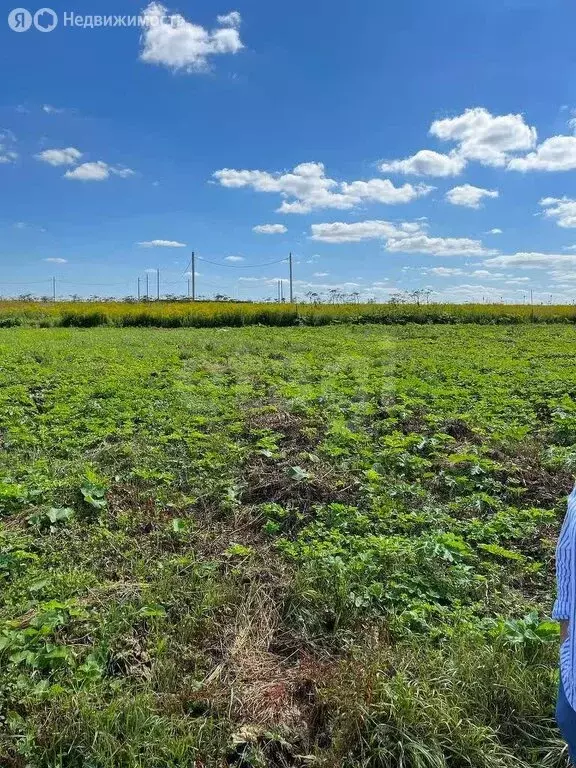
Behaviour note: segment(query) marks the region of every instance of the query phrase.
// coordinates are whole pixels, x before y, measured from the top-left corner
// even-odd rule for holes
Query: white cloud
[[[433,274],[439,277],[448,277],[457,276],[465,274],[465,271],[459,268],[434,267],[426,270],[429,274]]]
[[[64,174],[64,178],[83,181],[103,181],[108,179],[112,175],[116,175],[122,178],[127,178],[136,174],[134,171],[128,168],[115,168],[102,161],[87,162],[78,166],[73,170],[69,170]]]
[[[61,258],[46,258],[42,260],[49,263],[62,264],[68,263],[67,259]]]
[[[500,193],[496,190],[489,190],[473,186],[469,184],[465,184],[453,188],[446,193],[446,199],[450,204],[477,209],[481,207],[481,202],[483,198],[497,198]]]
[[[237,11],[233,11],[227,14],[217,16],[217,21],[221,26],[225,27],[229,27],[238,28],[241,24],[241,14]]]
[[[388,204],[394,204],[407,203],[417,198],[428,194],[436,188],[422,184],[414,186],[410,184],[405,184],[400,187],[395,187],[393,183],[387,179],[373,179],[369,181],[356,181],[349,183],[344,182],[341,186],[343,193],[359,200],[359,202],[363,200]]]
[[[430,150],[421,150],[412,156],[401,160],[385,161],[380,166],[380,171],[425,176],[445,177],[459,175],[468,163],[465,158],[454,152],[447,155]]]
[[[8,130],[0,130],[0,164],[9,164],[15,162],[18,158],[18,154],[15,150],[16,138],[12,132]]]
[[[287,227],[281,224],[266,224],[253,227],[253,231],[257,233],[264,234],[283,234],[287,232]]]
[[[426,224],[422,222],[409,222],[395,223],[378,220],[369,220],[354,223],[338,222],[311,225],[312,240],[334,243],[359,242],[366,240],[384,240],[386,251],[398,253],[419,253],[443,256],[461,255],[476,256],[487,256],[498,252],[484,248],[480,241],[466,238],[450,238],[430,237],[425,231]]]
[[[572,255],[564,254],[547,254],[535,252],[519,252],[515,254],[505,255],[498,255],[483,262],[485,266],[494,266],[508,268],[533,269],[560,269],[563,267],[572,267],[576,266],[576,254]]]
[[[232,262],[239,262],[244,261],[244,257],[238,256],[229,256],[225,258],[225,261]]]
[[[37,227],[33,225],[23,221],[18,221],[13,224],[13,227],[18,230],[34,230],[42,233],[46,233],[46,229],[43,227]]]
[[[354,223],[336,222],[311,225],[311,240],[333,243],[358,242],[365,240],[378,239],[386,240],[397,237],[405,237],[416,232],[422,231],[420,225],[408,222],[397,224],[380,220],[369,220]]]
[[[67,111],[63,108],[57,108],[51,105],[47,104],[46,104],[42,106],[42,109],[45,113],[50,114],[62,114]]]
[[[540,200],[539,204],[545,209],[543,213],[544,217],[555,219],[559,227],[566,228],[576,228],[576,201],[566,197],[560,198],[552,198],[550,197]]]
[[[158,240],[146,241],[138,242],[137,245],[148,248],[155,247],[159,247],[178,248],[187,247],[185,243],[183,243],[176,241],[171,241],[167,240],[157,239]]]
[[[207,71],[209,57],[221,54],[234,54],[239,52],[243,47],[237,28],[240,22],[240,14],[236,11],[218,18],[219,28],[210,31],[201,26],[188,21],[181,14],[169,14],[165,6],[158,2],[151,2],[143,12],[146,22],[141,39],[142,47],[140,58],[144,62],[166,66],[174,71],[181,70],[188,73]]]
[[[131,177],[135,175],[135,171],[129,168],[120,167],[120,168],[109,167],[110,172],[115,175],[119,176],[121,178],[127,178]]]
[[[386,244],[386,250],[398,253],[419,253],[440,256],[455,256],[459,255],[470,256],[485,256],[496,252],[485,248],[480,241],[467,238],[453,238],[431,237],[425,234],[420,234],[397,239],[389,240]]]
[[[325,272],[315,272],[314,274],[313,272],[313,277],[317,277],[319,278],[321,277],[325,277],[329,276],[329,273]]]
[[[487,232],[487,234],[498,235],[503,233],[503,230],[502,230],[498,228],[493,228]]]
[[[73,170],[66,172],[64,176],[68,179],[86,181],[102,181],[108,179],[110,175],[110,171],[108,165],[102,161],[95,162],[87,162],[77,167]]]
[[[431,126],[430,134],[442,140],[456,142],[459,156],[471,160],[475,160],[485,165],[494,166],[504,166],[509,158],[509,154],[532,149],[537,141],[536,129],[527,125],[521,114],[511,114],[495,116],[483,107],[468,109],[460,116],[434,121]]]
[[[512,158],[508,164],[508,169],[526,172],[531,170],[550,171],[566,171],[576,169],[576,136],[555,136],[545,140],[535,150],[524,157]]]
[[[308,213],[315,209],[327,208],[342,209],[350,209],[366,201],[370,201],[391,204],[408,202],[430,192],[433,188],[424,185],[395,187],[390,180],[374,179],[369,181],[339,182],[326,176],[324,164],[315,162],[308,162],[297,165],[291,172],[274,174],[258,170],[238,170],[225,168],[214,172],[213,176],[223,187],[234,188],[248,187],[260,192],[280,194],[284,199],[278,211],[282,213]]]
[[[69,147],[64,149],[51,149],[45,150],[36,155],[35,158],[41,161],[49,164],[53,166],[75,165],[84,154],[74,147]]]

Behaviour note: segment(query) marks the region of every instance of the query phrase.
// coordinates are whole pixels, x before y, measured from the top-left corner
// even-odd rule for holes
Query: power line
[[[271,265],[281,263],[288,261],[288,259],[286,258],[260,264],[242,265],[228,264],[215,262],[201,257],[196,257],[198,260],[215,265],[220,267],[224,267],[240,269],[252,269]]]
[[[84,283],[80,282],[68,281],[59,280],[59,283],[67,285],[91,287],[93,286],[102,287],[111,287],[124,286],[128,285],[132,281],[128,280],[118,283]]]

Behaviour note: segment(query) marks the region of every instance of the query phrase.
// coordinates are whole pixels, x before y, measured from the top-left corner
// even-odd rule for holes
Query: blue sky
[[[286,263],[270,264],[294,252],[297,295],[335,290],[383,300],[396,291],[430,288],[438,299],[523,301],[532,289],[536,301],[573,301],[576,297],[576,84],[574,42],[576,7],[567,0],[459,0],[384,2],[375,0],[278,4],[254,0],[161,4],[99,1],[96,5],[51,2],[59,23],[52,32],[12,32],[5,17],[0,24],[0,51],[4,73],[0,98],[0,294],[49,293],[51,276],[56,276],[58,294],[134,295],[138,276],[159,267],[163,293],[185,292],[190,250],[210,261],[197,261],[197,293],[260,298],[276,295],[276,280],[288,276]],[[145,17],[146,27],[73,27],[63,21],[70,14]]]

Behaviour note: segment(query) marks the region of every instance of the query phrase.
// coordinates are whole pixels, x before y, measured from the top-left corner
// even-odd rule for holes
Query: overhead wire
[[[215,262],[205,258],[196,256],[196,259],[214,265],[221,267],[236,268],[244,269],[257,268],[285,262],[289,261],[285,258],[269,262],[257,264],[244,265],[228,264],[220,262]]]

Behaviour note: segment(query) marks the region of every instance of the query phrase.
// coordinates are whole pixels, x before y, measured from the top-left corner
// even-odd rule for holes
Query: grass
[[[434,303],[427,305],[405,304],[289,304],[217,302],[201,301],[193,303],[184,301],[136,302],[59,302],[17,301],[0,301],[0,327],[29,326],[52,327],[95,327],[105,325],[120,327],[232,327],[258,325],[275,326],[320,326],[340,323],[393,325],[410,323],[429,324],[457,324],[462,323],[485,324],[559,323],[576,323],[576,307],[565,305],[443,304]]]
[[[412,325],[404,326],[346,325],[318,328],[230,328],[163,330],[128,328],[11,328],[0,333],[0,765],[19,768],[192,768],[308,766],[383,768],[496,768],[567,765],[553,719],[559,627],[548,619],[554,592],[553,552],[576,462],[576,367],[571,326]]]

